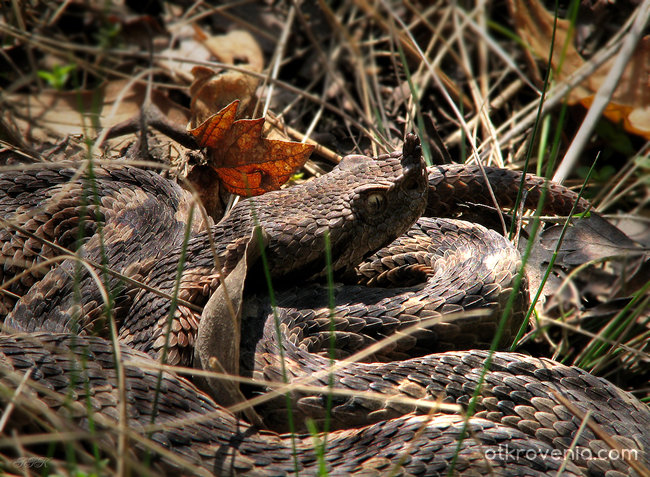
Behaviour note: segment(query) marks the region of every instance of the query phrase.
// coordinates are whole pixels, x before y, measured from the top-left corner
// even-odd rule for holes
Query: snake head
[[[333,272],[347,270],[357,265],[365,257],[391,242],[407,230],[417,220],[424,210],[427,191],[427,178],[418,138],[410,134],[405,141],[403,150],[373,158],[359,155],[347,156],[330,173],[294,187],[269,193],[254,199],[260,224],[269,235],[268,255],[271,271],[275,277],[311,277],[326,274],[326,236],[328,236]]]
[[[345,157],[339,166],[343,170],[350,171],[359,183],[352,188],[349,198],[351,211],[356,222],[349,225],[354,229],[351,240],[347,241],[345,233],[341,233],[338,239],[339,246],[344,247],[339,259],[334,268],[349,268],[356,265],[365,257],[390,243],[409,229],[423,213],[428,191],[426,169],[422,156],[419,138],[413,134],[407,134],[402,151],[380,156],[375,159],[361,156]],[[333,245],[337,242],[337,231],[331,230]]]

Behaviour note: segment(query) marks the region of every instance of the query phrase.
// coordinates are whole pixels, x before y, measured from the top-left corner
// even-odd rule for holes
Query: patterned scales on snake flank
[[[466,422],[459,414],[429,413],[423,403],[440,401],[466,407],[482,374],[489,353],[474,348],[489,346],[519,266],[519,255],[505,238],[479,225],[428,216],[451,214],[462,200],[492,204],[481,171],[470,166],[423,167],[417,138],[408,136],[403,151],[376,158],[348,157],[331,173],[301,185],[240,203],[218,224],[207,223],[191,212],[191,197],[156,173],[122,165],[94,167],[92,176],[84,166],[44,164],[39,169],[0,172],[0,241],[2,248],[0,311],[5,318],[0,343],[0,395],[8,417],[2,428],[0,467],[9,472],[25,472],[22,458],[45,459],[57,472],[66,472],[65,456],[92,470],[94,452],[128,466],[132,473],[203,475],[285,475],[296,471],[313,476],[322,464],[330,475],[446,475],[450,472],[465,475],[638,475],[650,464],[650,412],[645,405],[605,380],[576,368],[515,353],[495,352],[477,400],[476,414]],[[247,289],[243,305],[240,374],[260,380],[282,381],[282,364],[290,381],[357,392],[333,396],[296,388],[291,394],[292,412],[299,434],[281,434],[287,425],[287,399],[270,398],[255,408],[269,430],[260,430],[222,406],[186,378],[169,371],[157,372],[160,357],[170,364],[191,365],[202,307],[243,256],[256,219],[269,237],[266,254],[276,288],[279,337],[268,297],[253,282]],[[324,233],[331,235],[333,271],[347,279],[355,273],[365,285],[335,286],[333,311],[329,310],[330,290],[305,281],[325,274]],[[515,172],[487,168],[485,172],[500,204],[510,206],[522,176]],[[577,197],[559,186],[551,185],[545,213],[567,214]],[[308,417],[321,427],[327,414],[331,425],[320,464],[313,437],[301,429]],[[515,307],[501,342],[507,344],[522,321],[527,296],[525,287],[515,293]],[[47,448],[36,437],[55,429],[87,445]],[[400,338],[357,362],[343,359],[395,333]],[[525,176],[527,206],[537,204],[542,179]],[[180,257],[184,266],[171,327],[167,325]],[[106,264],[115,275],[62,254],[60,247],[74,249],[89,263]],[[265,386],[241,386],[248,397],[259,397]],[[585,413],[604,433],[580,428]],[[331,342],[338,359],[332,372],[328,355]],[[188,244],[183,247],[187,219],[193,216]],[[421,399],[413,404],[390,399],[400,396]],[[128,436],[119,435],[122,423],[130,429]],[[111,325],[117,330],[118,341],[111,341]],[[35,433],[33,441],[16,440]],[[616,441],[613,452],[605,436]]]

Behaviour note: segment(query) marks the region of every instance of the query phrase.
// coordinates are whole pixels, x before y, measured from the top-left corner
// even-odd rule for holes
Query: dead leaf
[[[192,70],[194,79],[190,87],[191,104],[190,105],[191,117],[190,126],[196,127],[203,122],[217,111],[221,110],[237,99],[242,106],[241,115],[253,114],[250,105],[254,104],[255,94],[258,83],[257,78],[235,71],[228,71],[217,73],[209,67],[195,66]]]
[[[564,264],[577,266],[593,260],[595,261],[607,257],[621,256],[620,257],[640,255],[642,250],[636,243],[626,236],[623,232],[599,215],[593,214],[575,222],[572,226],[567,228],[559,252],[560,261]],[[550,251],[554,250],[562,232],[562,226],[556,225],[546,229],[542,234],[540,241],[543,247]]]
[[[260,72],[264,69],[264,57],[260,47],[254,37],[248,32],[244,30],[234,30],[222,35],[207,37],[199,27],[194,25],[195,33],[208,51],[213,54],[218,61],[228,64],[236,64],[248,67],[251,71]]]
[[[192,70],[194,79],[190,87],[191,105],[191,126],[195,127],[203,122],[214,113],[236,100],[240,100],[240,112],[241,116],[252,115],[252,106],[256,101],[255,93],[259,82],[259,78],[242,71],[229,70],[219,71],[203,66],[195,66]],[[224,35],[209,37],[196,25],[195,32],[198,41],[221,63],[236,65],[255,73],[261,73],[264,66],[264,58],[261,50],[254,38],[248,32],[241,30],[236,30]]]
[[[239,376],[240,339],[241,335],[241,313],[246,277],[268,243],[268,236],[260,227],[256,227],[246,241],[245,251],[232,272],[230,272],[210,298],[203,310],[199,324],[194,351],[194,368],[217,371]],[[209,377],[197,377],[197,381],[202,388],[207,391],[222,405],[232,405],[243,400],[238,384]]]
[[[239,101],[234,101],[197,127],[189,130],[201,147],[208,147],[209,166],[215,170],[224,186],[232,193],[247,196],[259,195],[278,188],[289,179],[292,173],[304,164],[315,146],[302,143],[269,139],[262,137],[264,118],[235,120]]]
[[[650,139],[650,35],[640,40],[620,80],[609,104],[602,114],[613,122],[622,123],[627,131]],[[509,0],[509,7],[514,17],[518,33],[536,56],[544,60],[548,58],[548,49],[552,39],[554,16],[537,1]],[[553,68],[557,70],[561,63],[561,69],[558,73],[557,79],[561,80],[570,76],[586,62],[575,48],[572,38],[568,38],[570,26],[570,21],[558,19],[553,55],[551,60]],[[616,58],[612,58],[595,71],[582,83],[569,93],[569,104],[580,103],[588,108]],[[563,47],[567,45],[565,56],[562,61]]]
[[[222,71],[196,65],[192,70],[194,79],[190,87],[191,103],[190,107],[191,117],[188,129],[197,139],[199,146],[208,148],[207,165],[200,164],[192,167],[187,175],[198,191],[211,216],[218,218],[223,210],[219,182],[229,192],[244,196],[255,195],[277,189],[288,180],[293,172],[303,165],[314,147],[289,141],[282,132],[265,123],[264,119],[243,119],[252,116],[257,102],[256,91],[259,82],[258,78],[245,72],[226,69]],[[260,73],[264,66],[264,57],[255,39],[246,31],[233,31],[225,35],[209,37],[195,25],[195,37],[218,61]],[[217,178],[212,177],[216,172]]]
[[[239,101],[235,100],[227,106],[217,113],[212,115],[209,119],[204,121],[200,126],[189,130],[189,131],[196,139],[199,146],[204,147],[215,147],[214,145],[218,143],[224,138],[234,122],[236,113],[238,108]]]
[[[131,84],[126,80],[109,81],[97,89],[76,92],[56,91],[44,91],[38,94],[17,94],[9,96],[7,100],[14,105],[14,117],[19,129],[34,142],[56,141],[65,136],[87,134],[91,136],[99,134],[99,130],[93,127],[108,128],[138,114],[146,96],[146,86],[142,84]],[[151,100],[170,120],[183,124],[188,121],[188,111],[155,89],[151,93]]]
[[[191,71],[195,63],[207,62],[210,61],[212,55],[194,38],[192,32],[182,28],[178,35],[178,43],[171,47],[162,51],[159,55],[161,59],[156,63],[164,69],[169,76],[174,79],[177,84],[190,84],[193,79]]]

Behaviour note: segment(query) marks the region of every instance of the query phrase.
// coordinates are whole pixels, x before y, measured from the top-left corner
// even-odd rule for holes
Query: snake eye
[[[385,207],[386,203],[386,198],[384,194],[377,192],[373,192],[368,195],[365,204],[366,210],[371,216],[382,212]]]

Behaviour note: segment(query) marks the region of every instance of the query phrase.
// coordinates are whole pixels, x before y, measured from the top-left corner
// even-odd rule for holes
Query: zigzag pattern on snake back
[[[633,475],[630,464],[649,465],[650,413],[646,406],[605,380],[568,365],[515,353],[495,352],[478,398],[475,415],[466,422],[458,414],[427,414],[426,401],[468,405],[488,359],[488,351],[458,349],[489,346],[519,265],[518,253],[505,238],[478,225],[436,218],[417,217],[452,213],[462,200],[492,204],[482,175],[476,166],[423,167],[416,138],[408,137],[403,151],[378,158],[347,157],[332,173],[294,187],[240,203],[218,224],[209,224],[190,212],[192,200],[177,186],[153,172],[127,166],[94,167],[93,176],[60,165],[0,174],[0,238],[3,256],[1,305],[5,311],[4,334],[0,336],[0,386],[4,403],[13,402],[2,436],[69,430],[113,459],[126,459],[135,474],[145,473],[145,464],[160,473],[282,475],[293,472],[315,474],[320,466],[310,434],[289,435],[256,429],[227,410],[185,378],[170,371],[158,373],[155,360],[164,357],[169,364],[191,365],[201,307],[242,257],[256,219],[268,235],[267,259],[277,287],[277,314],[282,337],[278,337],[269,300],[262,291],[247,291],[242,318],[241,372],[258,380],[282,381],[282,363],[290,379],[308,385],[374,392],[376,396],[319,394],[297,389],[291,393],[292,413],[299,428],[308,417],[320,424],[327,413],[333,431],[327,435],[323,465],[331,475],[372,474],[444,475],[452,470],[463,475],[597,475]],[[330,234],[333,270],[347,277],[356,272],[370,286],[345,286],[334,289],[334,311],[329,311],[329,290],[317,285],[292,288],[290,284],[325,274],[324,233]],[[511,206],[522,174],[486,168],[486,175],[500,204]],[[328,355],[331,340],[340,359],[397,332],[400,338],[362,362],[340,361],[332,372]],[[268,400],[256,408],[266,424],[282,433],[288,421],[285,398]],[[145,284],[146,288],[80,264],[72,257],[56,260],[59,246],[73,248],[80,244],[79,255]],[[572,193],[551,183],[545,213],[567,214],[577,197]],[[516,309],[509,317],[502,344],[508,343],[521,323],[527,295],[524,289],[514,294]],[[585,413],[618,443],[616,459],[600,435],[579,426]],[[536,205],[543,179],[525,176],[526,205]],[[485,308],[489,313],[443,320],[445,314]],[[35,442],[20,447],[29,456],[42,451]],[[128,447],[118,431],[121,423],[130,427]],[[181,298],[168,327],[172,294]],[[111,341],[108,313],[117,331],[119,345]],[[188,217],[194,216],[186,248],[183,244]],[[401,395],[421,400],[413,404],[389,399]],[[259,394],[263,386],[242,388],[250,397]],[[178,261],[183,257],[184,269],[176,290]],[[0,445],[15,448],[10,438],[3,438]],[[419,327],[415,333],[401,333],[410,326]],[[97,281],[113,293],[107,297]],[[208,235],[214,239],[216,259]]]

